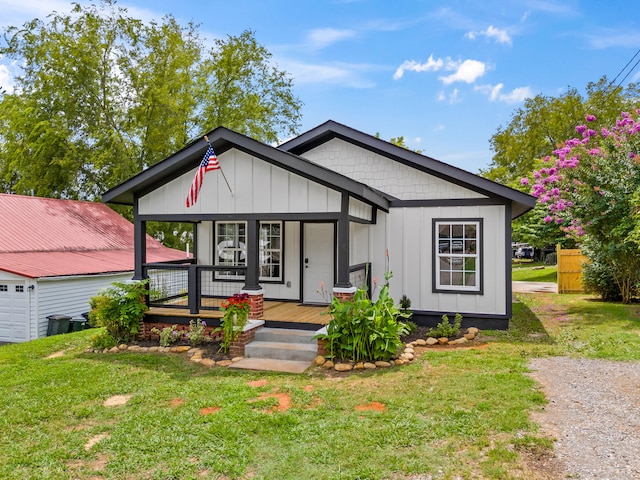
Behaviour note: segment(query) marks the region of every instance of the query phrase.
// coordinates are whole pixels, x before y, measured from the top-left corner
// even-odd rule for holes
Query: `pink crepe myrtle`
[[[544,218],[544,223],[555,223],[570,237],[579,237],[588,233],[592,227],[597,228],[590,222],[594,219],[604,219],[607,215],[620,214],[620,204],[629,201],[632,192],[640,190],[640,109],[633,112],[622,112],[614,125],[597,129],[592,127],[598,118],[591,114],[585,116],[586,124],[576,126],[577,137],[568,139],[554,150],[553,154],[542,159],[545,165],[521,180],[521,185],[531,185],[531,194],[548,209],[548,213]],[[630,185],[638,188],[630,191]]]

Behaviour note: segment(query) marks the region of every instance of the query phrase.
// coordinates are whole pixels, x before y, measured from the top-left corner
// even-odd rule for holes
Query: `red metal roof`
[[[77,275],[132,271],[134,267],[134,225],[104,204],[100,203],[0,194],[0,269],[31,278],[50,276]],[[185,258],[186,253],[165,247],[147,234],[147,262],[176,260]]]

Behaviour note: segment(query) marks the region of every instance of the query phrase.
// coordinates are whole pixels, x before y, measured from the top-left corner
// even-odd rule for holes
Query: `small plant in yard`
[[[221,344],[221,351],[228,352],[230,346],[238,337],[242,332],[248,320],[248,316],[250,311],[250,306],[248,294],[235,294],[222,304],[220,309],[225,312],[221,322],[223,337]]]
[[[192,346],[196,347],[202,345],[206,341],[211,340],[205,333],[206,326],[206,322],[204,321],[191,320],[189,326],[189,331],[184,335],[189,341]]]
[[[327,350],[330,358],[350,359],[357,362],[368,360],[388,360],[399,351],[402,346],[401,336],[408,333],[408,326],[399,318],[406,318],[410,315],[396,307],[388,292],[388,282],[392,275],[390,271],[385,274],[386,283],[382,288],[376,302],[372,302],[365,289],[358,289],[355,294],[353,300],[333,299],[328,311],[332,318],[327,327],[327,333],[316,336],[316,338],[327,340]]]
[[[451,324],[449,318],[445,313],[442,317],[442,322],[439,323],[436,328],[430,329],[427,335],[431,337],[438,338],[444,338],[442,337],[450,338],[457,337],[460,333],[460,329],[462,318],[462,314],[456,313],[453,324]]]
[[[135,337],[139,332],[141,320],[148,308],[145,299],[149,293],[148,286],[149,280],[145,280],[128,283],[115,282],[90,299],[89,303],[91,308],[89,315],[91,326],[105,327],[106,333],[111,339],[96,334],[94,346],[98,348],[108,343],[116,344],[122,342],[126,342]]]
[[[157,328],[152,328],[151,332],[155,334],[159,335],[159,342],[160,346],[166,347],[171,345],[178,341],[185,333],[177,329],[177,325],[174,324],[170,327],[166,327],[161,330]]]

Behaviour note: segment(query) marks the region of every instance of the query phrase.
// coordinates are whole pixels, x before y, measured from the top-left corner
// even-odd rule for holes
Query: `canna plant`
[[[410,314],[402,311],[394,304],[393,298],[389,295],[388,282],[393,274],[388,271],[385,275],[386,282],[382,288],[376,301],[372,302],[365,289],[358,289],[355,294],[353,300],[341,300],[337,298],[333,299],[328,311],[332,318],[327,327],[327,333],[316,336],[316,338],[327,340],[327,351],[330,358],[350,359],[357,362],[364,361],[389,360],[392,356],[397,354],[402,346],[401,336],[409,332],[408,326],[399,319],[408,318]]]

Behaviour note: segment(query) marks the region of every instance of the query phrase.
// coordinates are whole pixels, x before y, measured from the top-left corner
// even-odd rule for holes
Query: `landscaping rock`
[[[184,345],[180,346],[178,346],[170,347],[170,352],[173,353],[183,353],[189,351],[191,347]]]
[[[472,340],[474,339],[476,335],[472,333],[467,333],[462,336],[468,340]]]
[[[151,346],[153,347],[149,347],[149,352],[158,352],[159,347],[155,346]]]
[[[431,346],[439,343],[437,339],[432,337],[430,337],[426,339],[425,344],[429,346]]]
[[[136,352],[140,352],[141,348],[139,345],[130,345],[127,347],[127,351]]]
[[[216,365],[221,366],[227,367],[228,366],[232,364],[232,361],[230,360],[221,360],[216,362]]]
[[[194,355],[190,357],[190,362],[198,363],[202,362],[203,358],[201,355]]]
[[[479,333],[479,329],[475,327],[470,327],[467,329],[467,333],[472,333],[476,335]]]
[[[375,364],[376,367],[383,368],[388,368],[392,366],[390,362],[382,361],[376,361]]]
[[[118,353],[120,351],[119,347],[113,347],[107,351],[110,353]]]
[[[376,365],[372,363],[368,362],[365,362],[363,365],[364,369],[376,369]]]
[[[449,342],[450,345],[456,345],[463,344],[469,342],[468,338],[462,337],[455,340]]]
[[[449,339],[446,337],[442,337],[438,338],[438,343],[442,345],[445,345],[449,343]]]
[[[323,365],[326,361],[325,357],[321,355],[319,355],[315,357],[314,362],[315,365],[319,366]]]
[[[413,342],[416,346],[423,346],[427,345],[427,341],[424,339],[418,339]]]
[[[209,358],[203,358],[199,363],[208,367],[214,367],[216,364],[217,363],[213,360]]]
[[[412,354],[416,351],[412,348],[405,348],[404,351],[404,353],[410,353]]]
[[[128,345],[126,344],[121,344],[116,347],[120,350],[126,350],[128,347]]]
[[[327,360],[322,366],[323,368],[329,370],[327,369],[332,369],[334,366],[334,362],[330,360]]]
[[[353,368],[355,370],[361,370],[365,368],[363,362],[359,362],[355,364]]]
[[[231,359],[232,364],[233,363],[235,363],[243,359],[245,357],[241,356],[238,356]]]
[[[347,363],[336,363],[334,366],[334,370],[341,372],[351,371],[353,368],[353,366],[351,364]]]

